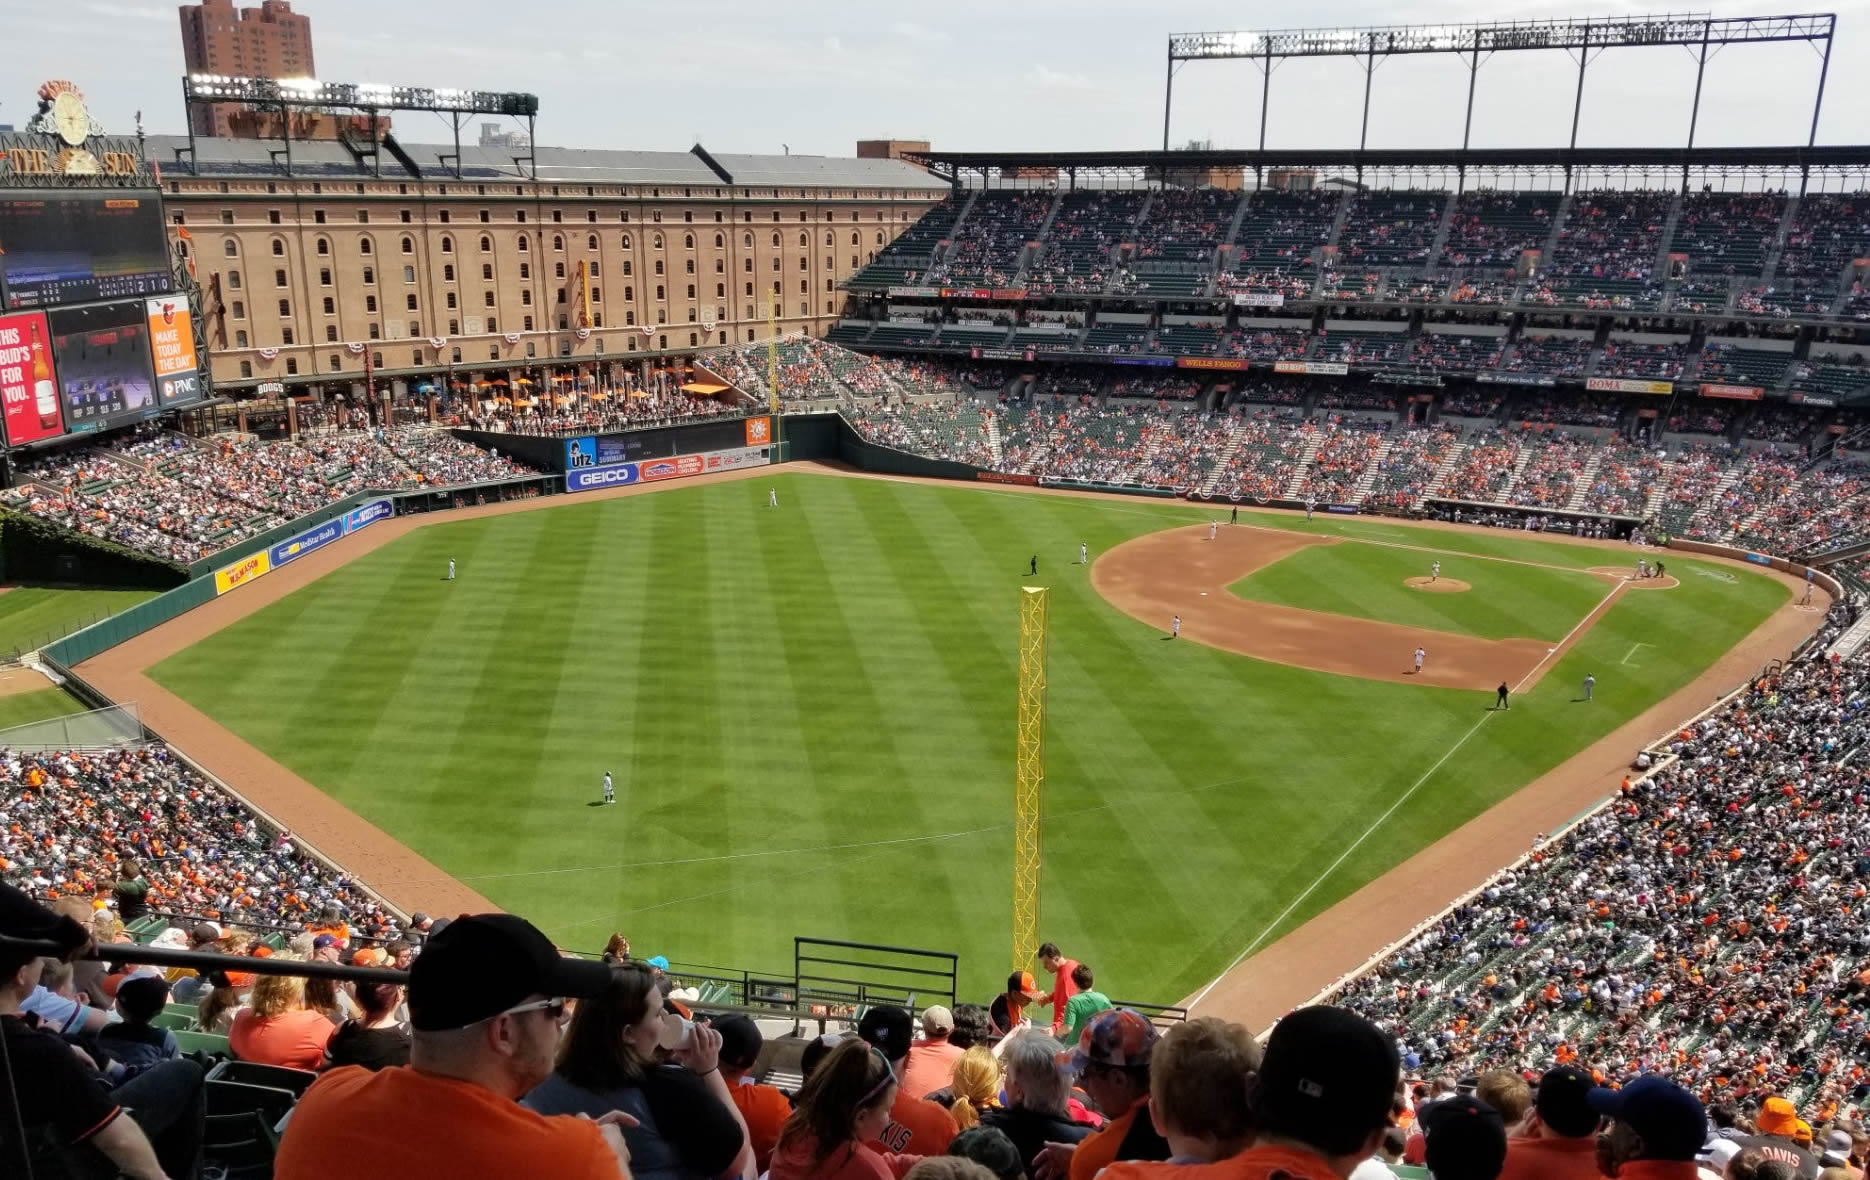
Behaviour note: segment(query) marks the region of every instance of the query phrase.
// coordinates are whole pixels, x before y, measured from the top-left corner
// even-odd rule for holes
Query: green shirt
[[[1064,1043],[1067,1048],[1074,1048],[1079,1045],[1082,1031],[1096,1013],[1112,1009],[1115,1005],[1103,994],[1094,990],[1085,990],[1074,995],[1066,1002],[1064,1023]]]

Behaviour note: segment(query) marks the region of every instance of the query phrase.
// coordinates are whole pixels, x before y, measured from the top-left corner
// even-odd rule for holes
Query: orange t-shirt
[[[506,1180],[518,1176],[549,1176],[562,1180],[619,1180],[624,1174],[594,1121],[565,1116],[542,1116],[476,1084],[420,1073],[407,1066],[372,1071],[357,1065],[330,1070],[308,1089],[294,1109],[274,1162],[274,1180],[321,1180],[353,1170],[368,1160],[370,1172],[419,1180]],[[418,1119],[422,1133],[410,1134],[409,1119]]]
[[[1581,1138],[1509,1138],[1506,1159],[1498,1180],[1599,1180],[1595,1135],[1588,1135]]]
[[[336,1027],[320,1013],[307,1010],[293,1010],[268,1019],[257,1018],[250,1008],[241,1008],[236,1012],[229,1035],[229,1046],[235,1057],[243,1061],[307,1070],[317,1070],[322,1062],[324,1050]]]
[[[890,1154],[847,1142],[835,1149],[822,1161],[814,1162],[817,1141],[806,1134],[784,1149],[776,1152],[769,1180],[899,1180],[922,1157]]]
[[[1270,1146],[1250,1148],[1228,1159],[1209,1164],[1178,1164],[1167,1162],[1124,1161],[1111,1164],[1101,1175],[1100,1180],[1264,1180],[1280,1174],[1288,1180],[1335,1180],[1336,1174],[1325,1157],[1303,1150]]]
[[[902,1074],[901,1090],[916,1098],[924,1098],[929,1094],[952,1086],[954,1065],[964,1054],[964,1050],[943,1040],[915,1042],[911,1045]]]
[[[871,1146],[888,1153],[921,1156],[937,1156],[945,1154],[950,1143],[958,1133],[958,1128],[951,1114],[941,1106],[918,1097],[911,1097],[906,1087],[899,1087],[889,1115],[891,1120]]]
[[[1071,1157],[1069,1180],[1094,1180],[1102,1170],[1116,1161],[1117,1154],[1138,1118],[1149,1119],[1149,1103],[1146,1097],[1135,1102],[1130,1109],[1109,1119],[1104,1126],[1080,1142]]]
[[[756,1157],[757,1169],[761,1174],[769,1170],[779,1135],[793,1107],[783,1092],[772,1086],[756,1084],[740,1084],[736,1082],[728,1084],[728,1092],[747,1125],[750,1142]]]

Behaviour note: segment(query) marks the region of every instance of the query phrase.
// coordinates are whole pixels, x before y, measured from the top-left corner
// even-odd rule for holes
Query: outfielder
[[[1179,614],[1172,617],[1172,621],[1171,638],[1179,637],[1180,623],[1180,619]]]
[[[1583,700],[1589,702],[1592,698],[1595,682],[1594,675],[1587,674],[1583,681]]]
[[[768,504],[769,508],[775,508],[778,506],[776,488],[769,486],[769,495]]]
[[[1423,668],[1426,654],[1424,648],[1418,647],[1414,653],[1414,673],[1419,674]]]
[[[455,580],[456,576],[456,560],[451,558],[448,563],[448,567],[446,579],[450,581]]]
[[[1080,549],[1080,560],[1079,564],[1083,565],[1088,564],[1088,546],[1081,542]]]
[[[606,771],[603,776],[602,784],[603,796],[603,803],[607,805],[615,803],[614,786],[611,773]]]

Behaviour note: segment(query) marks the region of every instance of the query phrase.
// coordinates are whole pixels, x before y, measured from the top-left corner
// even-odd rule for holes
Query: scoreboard
[[[0,304],[10,310],[167,293],[173,286],[159,198],[155,194],[126,190],[15,190],[0,195]]]

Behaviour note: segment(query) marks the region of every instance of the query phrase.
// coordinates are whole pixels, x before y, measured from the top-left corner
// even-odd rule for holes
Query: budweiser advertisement
[[[160,403],[164,407],[200,399],[202,392],[198,361],[193,338],[190,311],[186,300],[172,296],[147,300],[147,312],[154,369]]]
[[[62,435],[64,430],[46,320],[42,312],[0,315],[0,416],[3,420],[7,446],[15,447]]]

